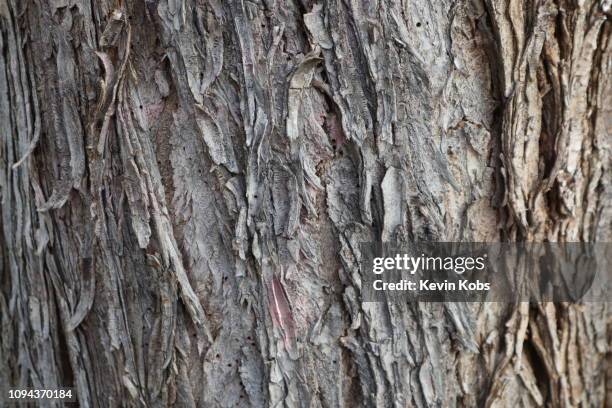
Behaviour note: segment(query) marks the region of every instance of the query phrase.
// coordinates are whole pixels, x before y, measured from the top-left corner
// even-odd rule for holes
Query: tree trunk
[[[8,388],[74,386],[82,407],[151,406],[425,407],[604,406],[612,401],[609,310],[606,303],[572,304],[534,303],[361,303],[360,241],[611,241],[612,233],[610,1],[587,0],[331,1],[211,0],[0,0],[0,259],[0,404],[7,403]]]

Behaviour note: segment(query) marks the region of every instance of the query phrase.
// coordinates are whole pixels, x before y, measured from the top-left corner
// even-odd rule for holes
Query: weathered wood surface
[[[610,22],[610,0],[459,0],[232,1],[211,0],[0,0],[0,354],[0,404],[9,386],[52,387],[74,384],[82,407],[132,406],[445,407],[575,406],[602,407],[612,401],[609,313],[606,304],[369,304],[360,302],[359,241],[495,241],[503,240],[610,241],[612,237]]]

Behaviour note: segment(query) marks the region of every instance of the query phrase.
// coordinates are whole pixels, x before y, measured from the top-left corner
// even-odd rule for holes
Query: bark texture
[[[610,0],[335,0],[316,2],[309,0],[0,0],[0,387],[2,404],[8,387],[76,386],[82,407],[148,406],[427,407],[602,407],[612,402],[609,310],[606,303],[558,304],[361,303],[360,241],[608,241],[612,240]]]

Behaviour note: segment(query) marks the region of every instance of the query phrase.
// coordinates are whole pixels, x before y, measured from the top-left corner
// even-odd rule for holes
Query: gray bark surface
[[[375,407],[603,407],[612,402],[611,318],[606,304],[361,303],[360,241],[612,241],[610,0],[524,0],[346,0],[314,1],[230,0],[0,0],[0,405],[6,403],[7,388],[75,386],[82,407],[150,406],[155,407]]]

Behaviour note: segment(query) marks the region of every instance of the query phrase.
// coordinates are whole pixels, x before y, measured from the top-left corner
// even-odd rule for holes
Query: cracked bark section
[[[362,303],[359,243],[370,241],[610,241],[612,234],[610,150],[610,4],[606,1],[358,1],[294,2],[194,0],[42,1],[0,0],[0,364],[0,403],[9,387],[76,386],[81,406],[305,406],[465,406],[604,406],[611,401],[608,304],[556,304]]]

